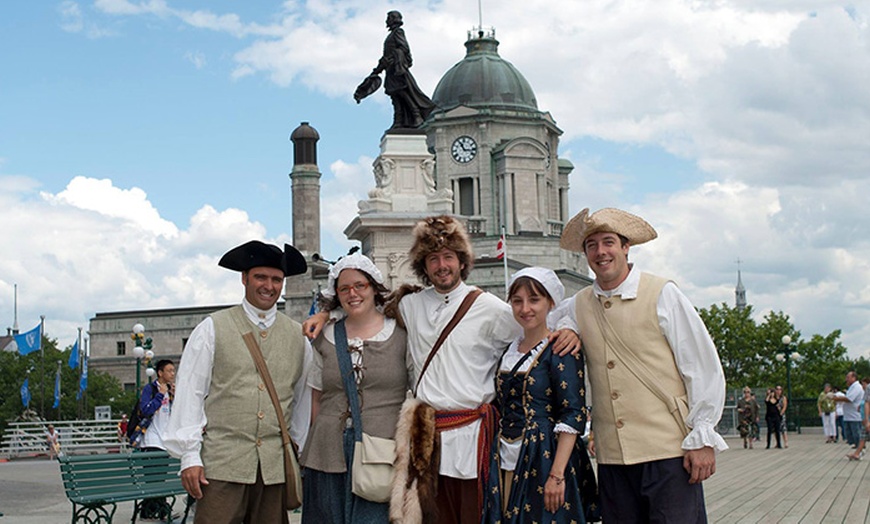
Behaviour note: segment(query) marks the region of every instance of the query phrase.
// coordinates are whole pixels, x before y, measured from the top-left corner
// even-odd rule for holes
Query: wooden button
[[[258,385],[258,389],[261,391],[264,391],[266,389],[265,384],[261,383]]]
[[[604,304],[603,303],[605,309],[610,309],[612,305],[610,301],[605,301]]]
[[[263,444],[262,443],[261,439],[258,438],[256,442],[256,446],[259,447]]]
[[[265,416],[264,412],[260,411],[257,413],[257,417],[262,420]]]
[[[611,397],[613,400],[617,400],[619,397],[619,395],[616,391],[612,392]]]
[[[265,331],[261,331],[260,333],[260,337],[264,339],[267,337],[268,333]]]
[[[620,419],[618,419],[615,424],[617,428],[622,428],[624,425],[623,421]]]
[[[615,366],[615,362],[611,360],[612,361],[608,361],[606,365],[608,369],[613,369]]]

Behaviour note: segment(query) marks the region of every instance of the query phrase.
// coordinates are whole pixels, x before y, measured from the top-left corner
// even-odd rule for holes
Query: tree
[[[770,387],[777,384],[786,385],[787,374],[785,361],[777,360],[777,354],[798,352],[802,358],[790,363],[791,390],[793,398],[815,398],[825,382],[842,383],[845,372],[857,364],[847,358],[847,349],[839,340],[842,331],[836,330],[825,336],[814,334],[805,341],[784,312],[771,312],[764,316],[764,323],[758,324],[752,319],[751,305],[741,310],[723,303],[698,311],[718,349],[728,387],[735,389],[747,385],[751,387]],[[783,347],[782,338],[785,334],[792,338],[789,348]]]
[[[80,383],[80,370],[70,368],[67,364],[71,347],[67,347],[64,351],[58,350],[56,340],[43,336],[44,367],[42,352],[37,351],[23,356],[15,352],[0,351],[0,432],[4,431],[9,421],[13,420],[24,411],[19,392],[25,378],[29,378],[29,387],[32,397],[29,406],[47,420],[71,420],[79,417],[80,403],[77,399]],[[126,393],[118,380],[109,374],[89,369],[88,383],[85,398],[88,409],[82,411],[82,418],[93,419],[93,405],[110,405],[114,413],[127,412],[137,396],[135,392]],[[61,400],[59,409],[53,408],[55,379],[58,367],[57,361],[61,361]]]
[[[753,386],[763,383],[766,370],[764,364],[763,351],[759,351],[763,342],[759,337],[758,327],[751,318],[752,308],[748,306],[742,310],[729,307],[726,303],[719,305],[713,305],[708,309],[700,309],[699,313],[717,347],[727,383],[732,388],[738,388],[747,385]]]

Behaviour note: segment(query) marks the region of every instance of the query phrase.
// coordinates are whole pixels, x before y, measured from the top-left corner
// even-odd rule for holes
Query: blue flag
[[[83,361],[83,366],[79,390],[77,394],[77,399],[81,399],[83,394],[87,388],[88,370],[88,359],[86,356]]]
[[[59,368],[56,374],[55,388],[54,395],[54,403],[52,408],[58,408],[60,403],[61,389],[61,376]]]
[[[22,401],[25,408],[29,407],[29,404],[31,400],[31,394],[29,388],[29,377],[24,382],[20,389],[20,393]]]
[[[308,314],[308,316],[311,316],[317,313],[317,295],[315,294],[312,301]]]
[[[73,345],[71,349],[68,364],[71,369],[77,369],[79,365],[79,353],[78,340],[76,340]]]
[[[15,335],[13,336],[18,347],[18,350],[21,355],[25,355],[41,349],[41,329],[42,325],[41,323],[33,329],[23,334]]]

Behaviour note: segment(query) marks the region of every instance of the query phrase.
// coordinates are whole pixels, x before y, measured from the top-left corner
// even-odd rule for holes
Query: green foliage
[[[125,393],[119,381],[109,374],[89,369],[87,392],[82,400],[76,400],[80,382],[80,370],[68,367],[69,347],[62,351],[57,348],[57,339],[42,338],[43,350],[22,356],[15,352],[0,351],[0,432],[4,431],[8,422],[15,420],[24,410],[19,391],[25,379],[29,376],[29,387],[31,394],[30,408],[47,420],[93,419],[95,405],[112,405],[113,416],[128,411],[135,399],[135,392]],[[61,400],[59,408],[53,408],[55,380],[58,367],[60,360],[61,382]]]
[[[859,377],[870,377],[870,361],[863,356],[854,362],[854,369]]]
[[[843,387],[845,374],[848,369],[865,364],[870,372],[870,363],[863,359],[852,361],[847,357],[847,348],[840,343],[841,330],[836,330],[825,336],[815,334],[805,341],[784,312],[771,312],[765,315],[763,323],[759,324],[753,320],[751,305],[741,310],[723,303],[699,311],[718,349],[729,390],[743,387],[764,388],[778,385],[787,386],[787,362],[777,359],[777,355],[799,353],[802,359],[789,361],[792,398],[815,398],[826,381]],[[791,336],[792,341],[788,348],[782,344],[783,335]]]

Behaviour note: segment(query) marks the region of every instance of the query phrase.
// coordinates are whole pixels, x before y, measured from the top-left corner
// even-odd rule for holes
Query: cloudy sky
[[[235,302],[240,295],[238,276],[215,266],[226,248],[254,237],[278,243],[291,240],[289,173],[292,167],[291,131],[308,120],[321,134],[318,159],[323,176],[323,252],[332,259],[350,246],[341,233],[372,183],[371,163],[392,112],[383,92],[355,105],[350,94],[379,58],[387,10],[403,11],[419,84],[430,94],[443,73],[463,57],[466,32],[479,23],[477,3],[467,0],[422,1],[333,0],[240,2],[231,0],[67,0],[60,2],[3,2],[0,6],[0,238],[0,318],[5,328],[13,323],[13,285],[17,283],[19,328],[30,329],[45,314],[48,334],[67,346],[95,312]],[[698,307],[733,301],[738,258],[750,301],[758,313],[785,310],[805,337],[841,328],[851,356],[870,356],[870,205],[870,28],[870,1],[781,0],[482,0],[483,25],[496,27],[500,54],[522,71],[536,92],[540,109],[551,112],[564,133],[559,155],[575,163],[570,198],[572,214],[583,208],[622,207],[643,215],[658,229],[661,238],[637,249],[632,258],[644,268],[675,279]]]

